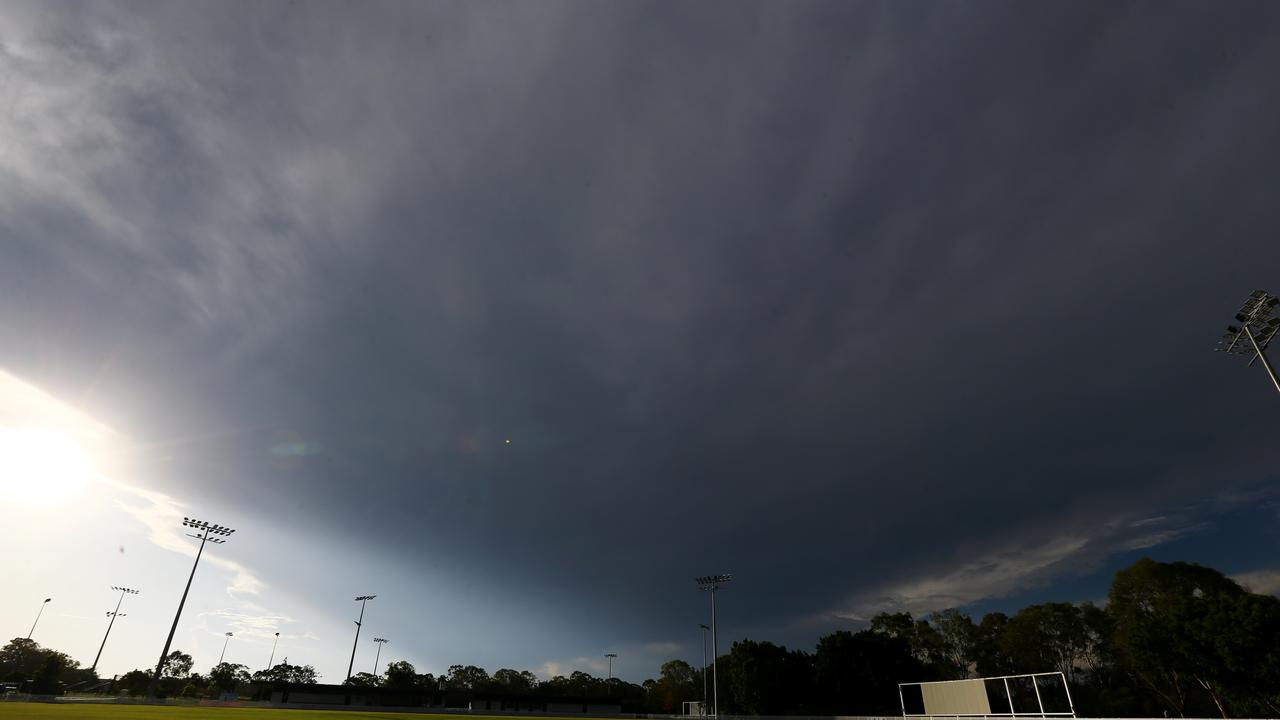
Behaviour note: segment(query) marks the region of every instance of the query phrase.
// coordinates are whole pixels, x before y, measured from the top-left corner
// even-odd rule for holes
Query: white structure
[[[706,708],[703,702],[699,701],[685,701],[683,704],[683,715],[687,716],[706,717]]]
[[[904,717],[1013,717],[1076,718],[1065,676],[1062,672],[1049,672],[949,681],[899,683],[900,701]],[[1018,681],[1029,678],[1031,688],[1034,692],[1036,704],[1034,708],[1017,708],[1009,680]],[[1053,676],[1059,680],[1068,710],[1046,711],[1043,692],[1057,691],[1057,682],[1046,685],[1037,679]],[[991,682],[1004,689],[1002,700],[1007,700],[1008,710],[1004,712],[993,712],[988,691]],[[924,712],[907,712],[904,688],[919,688]]]

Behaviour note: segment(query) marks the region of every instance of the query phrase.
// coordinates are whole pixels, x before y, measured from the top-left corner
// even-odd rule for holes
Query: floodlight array
[[[228,637],[232,637],[233,635],[233,633],[228,631],[223,634]]]
[[[705,588],[717,587],[721,584],[730,582],[733,577],[729,574],[721,574],[717,575],[710,575],[696,578],[697,584]]]
[[[389,639],[379,638],[374,638],[373,641],[377,643],[389,643]]]
[[[201,530],[214,535],[229,536],[236,531],[227,527],[198,520],[184,517],[183,525],[194,529]]]
[[[113,611],[106,611],[106,616],[110,617],[114,616],[115,617],[123,617],[127,616],[127,613],[120,613]]]
[[[374,599],[377,595],[364,595],[360,596],[354,597],[354,601],[366,601],[370,599]]]
[[[1220,340],[1215,350],[1232,354],[1255,356],[1260,351],[1264,350],[1280,331],[1280,317],[1272,317],[1280,303],[1280,299],[1263,291],[1259,290],[1252,293],[1234,317],[1241,325],[1228,326],[1227,331]]]
[[[120,586],[112,586],[111,590],[120,591],[123,593],[130,594],[139,594],[138,590]]]

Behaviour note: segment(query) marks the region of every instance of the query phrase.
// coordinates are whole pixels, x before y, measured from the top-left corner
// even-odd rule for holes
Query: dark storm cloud
[[[182,469],[298,522],[315,521],[395,554],[408,569],[511,582],[563,612],[627,630],[634,642],[664,639],[701,607],[691,577],[727,569],[739,574],[736,626],[804,643],[828,615],[858,616],[880,601],[921,609],[1015,591],[1130,548],[1195,533],[1204,500],[1275,476],[1264,378],[1206,350],[1245,292],[1277,283],[1279,208],[1272,200],[1277,152],[1277,11],[1268,5],[729,3],[305,5],[171,7],[143,18],[45,19],[45,43],[63,56],[51,69],[10,48],[10,73],[47,81],[35,102],[84,114],[60,129],[81,141],[47,171],[20,153],[5,178],[6,202],[5,322],[44,351],[5,347],[3,363],[56,384],[86,373],[81,358],[110,357],[101,385],[150,398],[134,420],[144,436],[218,432],[181,455]]]

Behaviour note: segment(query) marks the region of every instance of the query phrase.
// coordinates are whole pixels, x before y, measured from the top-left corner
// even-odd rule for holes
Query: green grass
[[[268,708],[199,707],[93,704],[88,703],[60,704],[16,702],[0,702],[0,720],[44,720],[160,720],[170,718],[184,720],[459,720],[463,717],[473,720],[512,720],[491,716],[469,715],[465,716],[432,714],[360,711],[301,710]],[[540,720],[570,720],[557,718],[540,718]]]

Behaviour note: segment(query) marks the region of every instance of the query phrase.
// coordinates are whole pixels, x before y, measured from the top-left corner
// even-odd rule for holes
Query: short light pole
[[[1249,365],[1255,361],[1260,360],[1274,386],[1280,392],[1280,381],[1264,353],[1265,349],[1280,329],[1280,317],[1270,317],[1280,303],[1280,299],[1261,290],[1252,292],[1235,317],[1241,326],[1228,326],[1227,331],[1219,342],[1217,350],[1231,354],[1246,355],[1252,356]]]
[[[716,613],[716,594],[722,585],[726,584],[732,580],[731,574],[721,574],[696,578],[700,590],[709,592],[711,596],[711,625],[713,662],[712,685],[713,716],[718,718],[718,651]]]
[[[357,628],[350,662],[348,671],[347,680],[351,678],[355,655],[358,644],[358,639],[362,623],[365,606],[368,600],[376,598],[376,595],[364,595],[362,596],[357,596],[354,600],[362,603],[359,619],[355,621]]]
[[[267,669],[268,671],[273,667],[274,653],[278,644],[280,633],[276,631],[272,649]]]
[[[380,659],[380,652],[383,645],[389,642],[389,640],[384,638],[374,638],[373,641],[378,644],[375,660],[374,671],[373,675],[377,677],[381,675],[378,671]]]
[[[606,688],[607,692],[607,696],[611,694],[612,678],[612,661],[617,657],[617,653],[606,653],[605,657],[608,659],[608,676]]]
[[[707,637],[710,627],[704,624],[698,624],[703,631],[703,641],[702,645],[703,653],[702,673],[703,687],[702,714],[705,715],[707,710]]]
[[[188,535],[201,541],[188,581],[185,588],[154,674],[151,680],[148,690],[148,697],[155,697],[156,691],[174,635],[204,547],[207,542],[221,544],[226,542],[225,537],[229,537],[235,530],[206,522],[184,517],[183,526],[196,530],[195,534],[188,533]]]
[[[233,636],[233,632],[225,632],[224,646],[221,653],[218,665],[222,665],[225,657],[225,652],[229,643],[229,641]]]
[[[45,605],[51,601],[51,598],[45,598],[40,607],[36,618],[28,634],[27,639],[30,639],[39,620],[42,614]]]
[[[127,612],[123,614],[119,612],[123,599],[126,594],[138,594],[140,591],[120,586],[112,586],[112,590],[120,591],[120,597],[114,611],[109,611],[105,614],[111,618],[98,652],[90,669],[91,673],[96,672],[96,668],[115,619],[119,617],[127,616]]]

